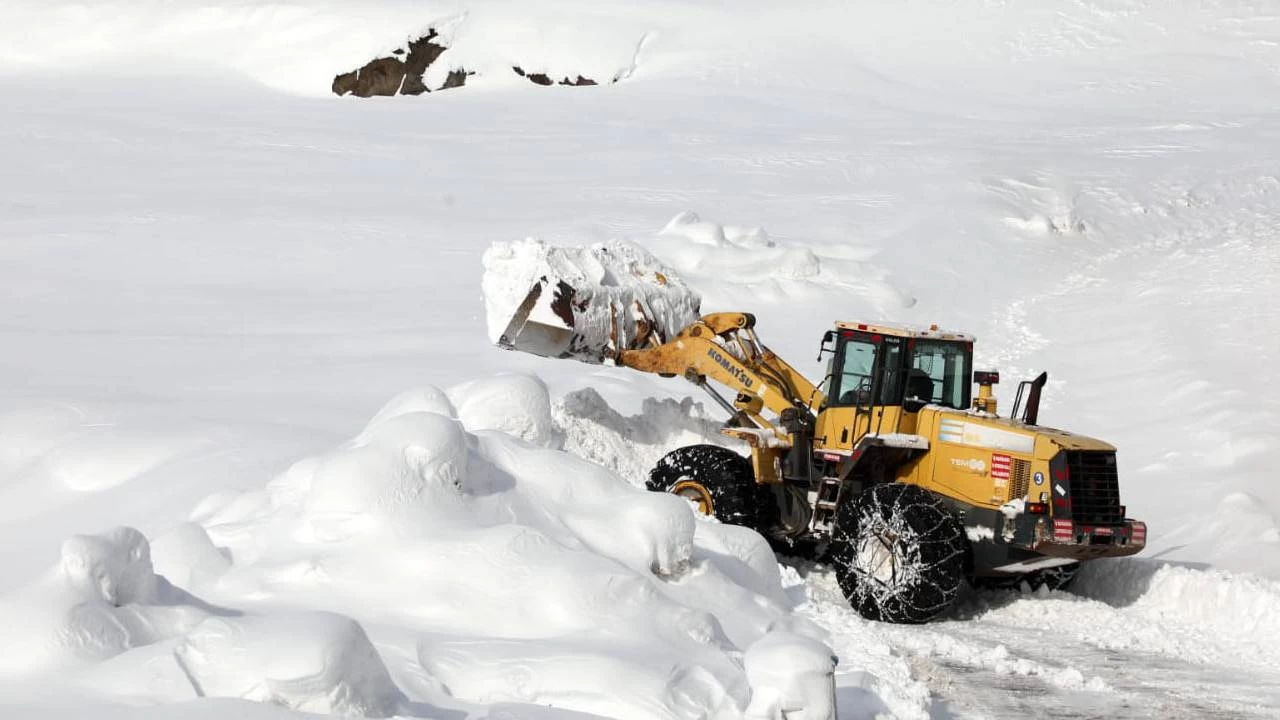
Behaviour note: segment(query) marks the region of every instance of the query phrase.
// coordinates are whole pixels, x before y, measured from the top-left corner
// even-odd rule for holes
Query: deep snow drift
[[[203,697],[242,698],[310,711],[374,717],[428,716],[436,707],[522,703],[628,718],[777,717],[770,708],[790,708],[816,720],[830,716],[832,657],[819,627],[791,614],[774,558],[763,539],[749,530],[700,520],[679,497],[644,492],[602,468],[563,452],[545,386],[530,376],[501,376],[443,391],[428,387],[400,394],[379,411],[360,434],[332,451],[299,461],[260,490],[209,497],[184,524],[155,539],[156,559],[146,538],[130,527],[66,540],[59,565],[37,582],[0,599],[7,623],[0,640],[7,649],[2,682],[35,673],[69,672],[71,687],[133,701],[176,702]],[[166,577],[183,578],[188,589],[175,589]]]

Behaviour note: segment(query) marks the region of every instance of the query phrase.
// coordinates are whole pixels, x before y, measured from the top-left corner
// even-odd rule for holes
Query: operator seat
[[[912,369],[908,374],[904,397],[908,399],[916,399],[927,403],[933,401],[933,388],[934,382],[924,371],[917,369]]]
[[[853,379],[853,387],[841,393],[839,399],[840,404],[845,405],[864,405],[870,403],[870,391],[867,376],[844,373],[842,384]]]

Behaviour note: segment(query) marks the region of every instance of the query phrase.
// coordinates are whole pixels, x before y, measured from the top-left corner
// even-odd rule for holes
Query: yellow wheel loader
[[[575,357],[585,350],[600,354],[593,360],[689,381],[702,388],[731,416],[721,433],[746,443],[750,458],[715,444],[676,448],[653,468],[647,488],[686,497],[703,513],[759,531],[775,544],[811,553],[831,564],[850,604],[868,619],[915,624],[933,619],[952,604],[964,582],[1063,587],[1083,560],[1136,554],[1145,546],[1146,524],[1128,519],[1119,495],[1115,447],[1101,441],[1039,425],[1038,408],[1046,374],[1020,384],[1011,417],[999,417],[992,388],[999,380],[997,372],[973,370],[974,338],[962,333],[882,324],[839,322],[822,337],[818,358],[829,357],[826,376],[816,386],[760,341],[751,313],[707,314],[664,337],[661,319],[650,317],[643,299],[592,317],[611,317],[611,329],[594,328],[596,341],[578,324],[601,298],[544,276],[517,310],[498,345],[550,357]],[[731,399],[713,386],[728,388]]]

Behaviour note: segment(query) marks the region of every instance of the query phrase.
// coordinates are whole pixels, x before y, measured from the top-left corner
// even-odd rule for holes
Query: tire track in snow
[[[1168,628],[1134,608],[1116,607],[1067,593],[986,592],[967,596],[948,618],[921,626],[897,626],[865,621],[847,606],[831,571],[817,567],[805,568],[807,602],[798,611],[832,631],[838,654],[846,638],[858,638],[863,645],[885,644],[891,653],[876,669],[906,663],[911,682],[923,684],[932,695],[929,718],[1110,718],[1114,719],[1271,718],[1280,702],[1280,670],[1268,667],[1267,661],[1233,664],[1233,647],[1208,630],[1181,624],[1181,642],[1167,642]],[[1116,628],[1112,637],[1088,631],[1097,627]],[[866,650],[862,650],[845,661],[866,663]],[[912,687],[890,672],[899,687]],[[1181,652],[1192,646],[1200,646],[1200,652]]]

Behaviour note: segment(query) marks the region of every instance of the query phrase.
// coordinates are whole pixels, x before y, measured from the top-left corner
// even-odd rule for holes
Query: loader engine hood
[[[1080,450],[1116,452],[1115,446],[1095,438],[1041,425],[1031,425],[1014,419],[995,417],[988,414],[969,411],[960,411],[934,406],[940,413],[940,439],[969,445],[1022,453],[1046,459],[1063,450]]]
[[[1017,422],[1017,424],[1036,435],[1037,452],[1043,442],[1055,447],[1059,450],[1116,452],[1116,447],[1099,439],[1058,429],[1041,426],[1027,426]]]

